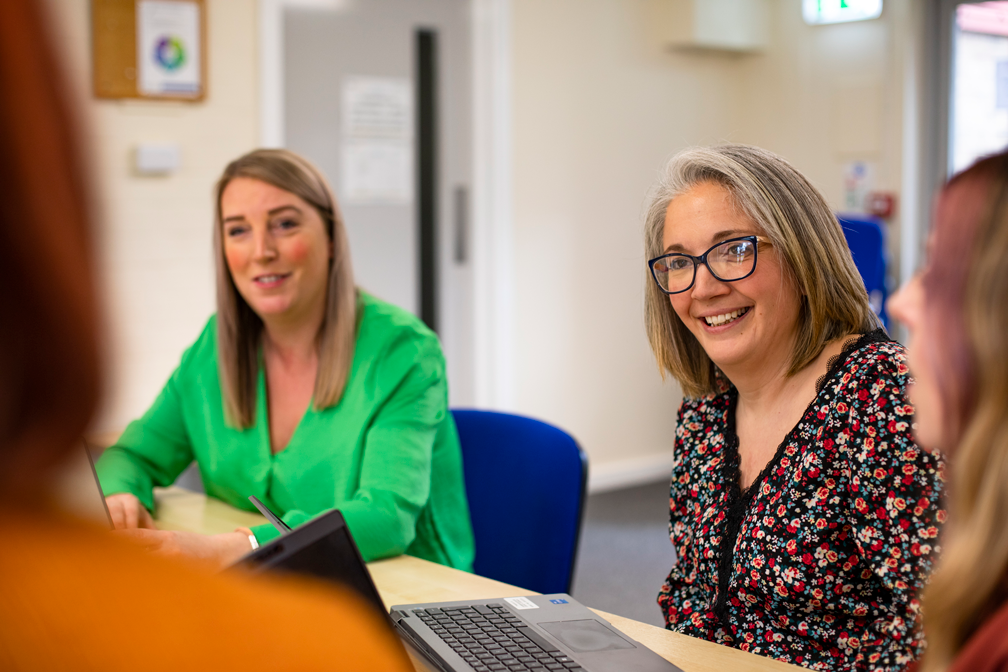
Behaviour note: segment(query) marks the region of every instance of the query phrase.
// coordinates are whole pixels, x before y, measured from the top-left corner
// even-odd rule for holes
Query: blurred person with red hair
[[[924,593],[923,612],[927,648],[919,667],[920,672],[983,672],[1008,671],[1008,419],[1008,152],[983,159],[953,177],[938,195],[927,266],[890,299],[889,312],[909,329],[908,361],[914,381],[907,392],[916,410],[914,431],[920,446],[948,455],[949,522],[938,567]]]
[[[132,543],[60,512],[47,497],[52,477],[76,446],[98,403],[101,381],[99,322],[92,263],[86,192],[72,125],[38,4],[29,0],[0,1],[0,223],[0,278],[7,290],[0,294],[0,312],[6,317],[0,333],[0,534],[5,548],[0,557],[0,670],[176,670],[192,668],[225,670],[322,669],[410,670],[400,645],[375,612],[340,589],[292,579],[260,579],[212,574],[205,566],[152,556]]]

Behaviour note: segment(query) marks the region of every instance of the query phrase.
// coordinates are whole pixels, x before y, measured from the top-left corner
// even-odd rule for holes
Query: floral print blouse
[[[879,329],[848,345],[819,382],[819,393],[748,490],[740,491],[738,443],[734,422],[737,393],[733,387],[718,395],[684,400],[679,411],[670,494],[670,537],[678,558],[658,596],[669,629],[817,670],[900,670],[923,652],[918,596],[938,552],[937,535],[946,513],[938,507],[943,484],[941,459],[917,447],[910,433],[913,410],[903,395],[909,379],[904,349]]]

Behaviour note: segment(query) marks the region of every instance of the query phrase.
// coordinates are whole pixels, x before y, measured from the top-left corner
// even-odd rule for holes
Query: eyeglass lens
[[[731,281],[744,278],[754,270],[756,256],[754,243],[749,240],[738,240],[727,242],[717,246],[707,253],[707,266],[716,278],[723,281]],[[669,255],[656,260],[653,265],[655,277],[664,291],[673,293],[687,290],[694,281],[696,260],[686,255]]]

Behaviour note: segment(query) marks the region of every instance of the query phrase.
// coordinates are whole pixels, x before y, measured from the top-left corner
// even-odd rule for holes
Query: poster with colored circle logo
[[[137,5],[137,45],[138,89],[141,94],[190,98],[200,95],[202,86],[201,77],[200,7],[197,3],[180,0],[141,0]]]

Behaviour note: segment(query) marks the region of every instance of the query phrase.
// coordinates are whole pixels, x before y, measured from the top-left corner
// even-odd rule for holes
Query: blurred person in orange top
[[[201,566],[155,557],[122,538],[59,512],[45,495],[55,472],[77,446],[98,402],[101,379],[99,332],[84,180],[71,121],[39,4],[30,0],[0,1],[0,278],[5,291],[0,292],[0,536],[0,670],[243,670],[310,669],[411,670],[400,644],[378,614],[341,589],[293,579],[265,579],[213,574]]]

